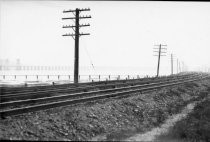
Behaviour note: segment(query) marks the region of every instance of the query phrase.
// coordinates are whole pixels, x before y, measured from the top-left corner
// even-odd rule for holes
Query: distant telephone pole
[[[185,70],[185,65],[183,61],[182,62],[182,72],[186,71]]]
[[[173,54],[171,54],[171,75],[173,75]]]
[[[79,37],[83,35],[91,35],[88,33],[80,33],[79,30],[81,27],[91,26],[88,24],[81,24],[80,26],[79,21],[81,19],[91,18],[91,16],[79,16],[80,12],[85,11],[90,11],[89,7],[88,9],[81,9],[77,8],[74,10],[69,10],[65,11],[64,9],[63,13],[68,13],[70,12],[74,14],[74,17],[62,18],[62,20],[66,20],[70,19],[75,20],[75,25],[67,25],[62,27],[65,28],[71,28],[73,29],[75,33],[71,34],[66,34],[61,36],[71,36],[75,41],[75,50],[74,67],[74,83],[78,83],[79,77]]]
[[[178,65],[179,67],[179,62],[177,57],[177,75],[179,72],[179,68]]]
[[[159,54],[158,55],[154,55],[154,56],[158,56],[158,60],[157,71],[157,78],[159,76],[159,72],[160,60],[160,56],[165,56],[167,55],[162,55],[162,53],[167,53],[162,51],[162,50],[166,50],[168,48],[162,48],[162,46],[166,46],[168,45],[164,45],[160,44],[161,45],[153,45],[155,46],[159,46],[159,48],[154,48],[155,50],[159,50],[157,51],[153,51]]]

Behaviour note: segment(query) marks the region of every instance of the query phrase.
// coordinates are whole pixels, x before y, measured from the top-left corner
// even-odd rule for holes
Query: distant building
[[[1,72],[3,70],[21,70],[21,66],[20,59],[16,59],[16,62],[13,61],[12,63],[9,59],[0,59],[0,68]]]
[[[2,67],[2,62],[3,62],[1,58],[0,61],[0,71],[3,70]]]
[[[16,59],[16,70],[21,70],[20,61],[20,59]]]
[[[5,63],[6,70],[10,70],[9,69],[10,62],[8,58],[7,60],[6,58]]]

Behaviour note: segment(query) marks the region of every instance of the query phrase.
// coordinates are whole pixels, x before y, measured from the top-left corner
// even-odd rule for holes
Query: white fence
[[[0,81],[34,81],[64,81],[73,82],[74,78],[74,76],[72,75],[0,75]],[[118,80],[133,79],[137,79],[145,77],[150,77],[147,75],[148,76],[132,75],[79,75],[79,82],[88,82],[99,81]]]

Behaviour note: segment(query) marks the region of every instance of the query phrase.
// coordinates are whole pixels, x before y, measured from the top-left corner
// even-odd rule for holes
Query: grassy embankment
[[[201,141],[208,142],[210,141],[210,88],[208,89],[209,93],[209,96],[205,100],[201,102],[195,107],[193,112],[189,114],[186,118],[178,122],[177,123],[175,126],[170,129],[169,133],[168,133],[165,135],[160,136],[158,139],[162,141],[167,141],[171,140],[184,141],[203,142]]]

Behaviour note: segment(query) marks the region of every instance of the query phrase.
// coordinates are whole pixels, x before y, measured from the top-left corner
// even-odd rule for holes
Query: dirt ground
[[[181,112],[177,114],[174,114],[170,116],[166,119],[164,123],[159,126],[154,128],[151,130],[144,133],[140,133],[130,137],[124,140],[127,141],[158,141],[162,142],[164,140],[159,138],[161,137],[159,136],[164,135],[178,122],[185,118],[189,113],[193,111],[194,107],[196,104],[196,102],[194,102],[187,105],[187,106],[183,108]],[[177,140],[173,138],[171,138],[166,140],[168,141],[166,142],[171,142],[173,140]]]
[[[150,130],[153,128],[158,126],[164,122],[167,118],[173,114],[179,113],[182,108],[193,101],[200,100],[208,96],[210,89],[210,79],[192,83],[188,83],[171,87],[166,87],[150,93],[135,93],[123,98],[114,98],[102,100],[58,108],[16,116],[9,117],[9,118],[0,120],[0,139],[13,140],[59,140],[63,141],[74,140],[123,140],[138,133],[142,133]]]
[[[178,140],[177,141],[189,141],[209,142],[210,140],[210,97],[210,91],[208,97],[206,97],[196,105],[193,112],[192,112],[185,118],[180,121],[179,121],[164,134],[156,138],[160,141]]]

